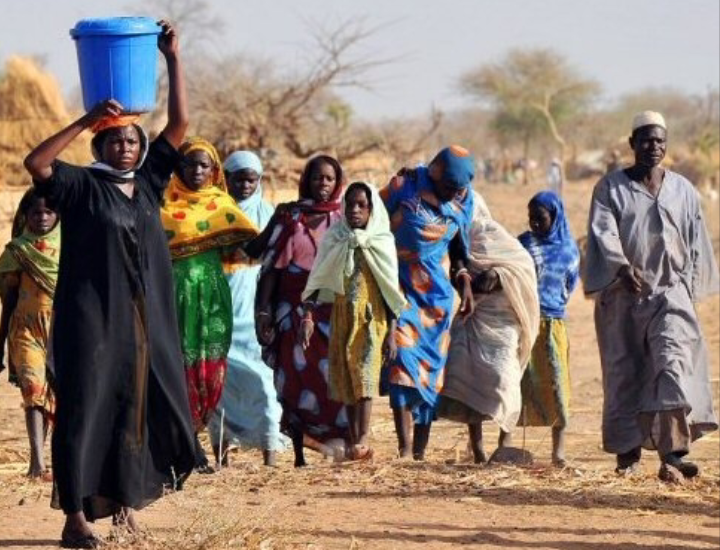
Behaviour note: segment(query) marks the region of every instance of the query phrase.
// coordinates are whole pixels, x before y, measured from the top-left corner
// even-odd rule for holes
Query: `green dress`
[[[196,431],[205,426],[220,399],[226,371],[226,361],[232,338],[232,302],[230,289],[222,270],[220,250],[216,248],[184,258],[173,260],[173,273],[175,284],[175,297],[180,336],[192,415]]]

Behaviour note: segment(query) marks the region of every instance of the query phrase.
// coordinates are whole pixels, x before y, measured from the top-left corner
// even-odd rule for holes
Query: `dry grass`
[[[29,184],[29,178],[22,165],[23,159],[33,147],[71,122],[72,116],[66,109],[59,84],[50,74],[43,70],[31,59],[11,55],[7,61],[0,79],[0,185],[21,186]],[[63,153],[62,158],[72,163],[86,163],[89,159],[89,138],[82,134]]]

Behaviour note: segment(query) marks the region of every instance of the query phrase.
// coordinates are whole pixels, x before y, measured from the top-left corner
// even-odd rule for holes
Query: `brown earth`
[[[138,514],[147,531],[135,541],[120,533],[109,547],[183,549],[197,548],[324,549],[440,549],[461,547],[509,549],[598,550],[702,549],[720,546],[720,452],[717,432],[694,444],[692,455],[702,469],[701,477],[681,487],[668,487],[657,480],[658,458],[647,453],[641,476],[629,480],[613,475],[614,459],[601,451],[600,414],[602,399],[599,363],[592,319],[592,304],[577,290],[569,304],[568,325],[571,345],[572,419],[568,434],[570,467],[560,471],[549,467],[550,429],[530,429],[516,432],[515,444],[534,452],[537,461],[531,467],[477,466],[467,463],[465,428],[442,420],[434,425],[426,463],[402,462],[394,459],[395,442],[391,416],[385,398],[377,401],[373,422],[374,462],[335,465],[312,455],[310,468],[293,470],[289,453],[282,453],[279,469],[263,468],[258,451],[233,452],[231,466],[213,476],[191,476],[185,490],[157,502]],[[28,482],[24,476],[28,455],[18,389],[9,386],[4,375],[0,384],[0,548],[55,548],[63,522],[62,514],[49,508],[49,485]],[[537,187],[485,185],[480,188],[496,218],[517,234],[524,228],[527,202]],[[720,300],[716,297],[698,306],[712,359],[711,377],[717,408],[720,342]],[[570,183],[565,194],[574,235],[582,236],[592,183]],[[718,202],[706,205],[706,213],[716,244],[719,236]],[[487,424],[487,450],[492,450],[497,429]],[[96,529],[104,535],[110,532],[109,521],[100,521]]]

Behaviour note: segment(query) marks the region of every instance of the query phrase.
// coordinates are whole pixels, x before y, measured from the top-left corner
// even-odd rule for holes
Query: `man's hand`
[[[627,290],[634,294],[638,294],[642,291],[643,282],[640,271],[635,267],[628,265],[623,265],[618,272],[618,276]]]

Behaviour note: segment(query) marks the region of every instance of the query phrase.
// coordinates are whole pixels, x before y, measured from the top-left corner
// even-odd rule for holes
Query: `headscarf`
[[[257,187],[251,196],[236,203],[261,232],[271,219],[274,212],[273,206],[263,198],[262,178],[263,168],[260,159],[253,153],[249,151],[236,151],[226,158],[223,168],[227,173],[233,173],[245,169],[254,170],[259,176]],[[226,257],[224,261],[224,267],[226,274],[232,273],[244,266],[250,265],[254,262],[242,252]]]
[[[259,180],[256,188],[251,196],[241,201],[238,201],[238,205],[242,210],[261,231],[269,221],[272,216],[274,210],[270,204],[263,199],[262,177],[263,173],[263,167],[261,162],[257,155],[249,151],[236,151],[227,157],[223,166],[225,172],[232,173],[246,169],[255,171],[259,175]]]
[[[254,152],[242,150],[231,153],[226,159],[223,166],[225,171],[232,173],[245,169],[249,169],[255,171],[261,178],[264,172],[262,164],[258,156]]]
[[[541,206],[548,210],[553,219],[550,231],[545,235],[539,235],[531,231],[524,232],[518,239],[530,253],[538,268],[537,273],[541,312],[544,316],[561,318],[564,314],[565,304],[577,280],[579,261],[579,250],[569,228],[560,196],[551,191],[544,191],[536,194],[529,203]]]
[[[22,233],[11,240],[0,257],[0,277],[7,273],[22,271],[31,277],[38,286],[52,298],[55,291],[59,265],[60,247],[60,225],[59,221],[46,235],[36,235],[29,230],[26,224],[25,213],[19,209],[15,217],[23,223]],[[26,198],[33,190],[29,190],[20,204],[27,203]]]
[[[352,274],[355,268],[354,253],[357,248],[361,250],[387,305],[397,318],[407,303],[399,286],[398,263],[394,236],[391,232],[388,215],[377,189],[363,182],[357,182],[370,191],[372,208],[367,225],[364,229],[352,229],[344,216],[329,228],[322,239],[309,276],[302,298],[307,299],[315,290],[329,290],[339,295],[344,295],[344,279]],[[343,212],[345,212],[346,193],[342,201]]]
[[[212,144],[198,137],[187,140],[178,151],[183,157],[195,151],[202,151],[208,154],[214,164],[212,172],[209,177],[210,183],[195,191],[185,186],[176,171],[173,175],[165,192],[161,216],[173,259],[190,256],[213,248],[217,248],[246,241],[256,236],[258,232],[256,227],[236,204],[234,200],[226,191],[225,180],[218,153]]]
[[[140,141],[140,150],[137,163],[134,167],[126,170],[119,170],[101,161],[101,153],[96,147],[94,141],[91,145],[91,152],[95,161],[88,167],[105,172],[121,179],[133,179],[137,170],[141,167],[147,157],[149,145],[149,139],[143,128],[137,123],[139,119],[139,115],[120,115],[118,116],[107,116],[102,118],[91,127],[91,131],[96,135],[105,130],[133,125],[137,130]]]
[[[461,146],[457,145],[452,145],[441,150],[431,162],[440,162],[443,166],[443,180],[452,184],[455,188],[464,189],[470,186],[475,174],[475,164],[474,159],[468,150]]]
[[[293,227],[297,224],[307,226],[309,216],[323,214],[329,218],[332,213],[340,209],[343,186],[343,176],[342,169],[338,161],[332,157],[324,155],[318,155],[309,161],[306,165],[301,176],[299,184],[299,200],[285,204],[281,213],[279,208],[273,221],[273,226],[268,233],[269,237],[263,257],[263,268],[261,276],[265,275],[271,267],[279,251],[284,249],[293,232]],[[315,201],[310,190],[310,177],[322,162],[333,166],[336,174],[336,185],[328,200],[321,203]]]
[[[576,246],[568,225],[564,210],[564,206],[560,197],[554,191],[542,191],[532,197],[529,204],[535,204],[544,208],[549,212],[552,218],[552,225],[549,231],[546,235],[534,235],[542,244],[560,245],[567,242],[571,242]]]
[[[328,214],[339,209],[343,190],[343,174],[341,166],[337,160],[327,155],[318,155],[310,160],[306,165],[301,176],[299,186],[299,200],[292,205],[304,212],[313,214],[322,213]],[[310,186],[310,180],[312,173],[322,164],[328,164],[334,168],[337,178],[335,187],[328,200],[322,203],[318,203],[313,199]]]

